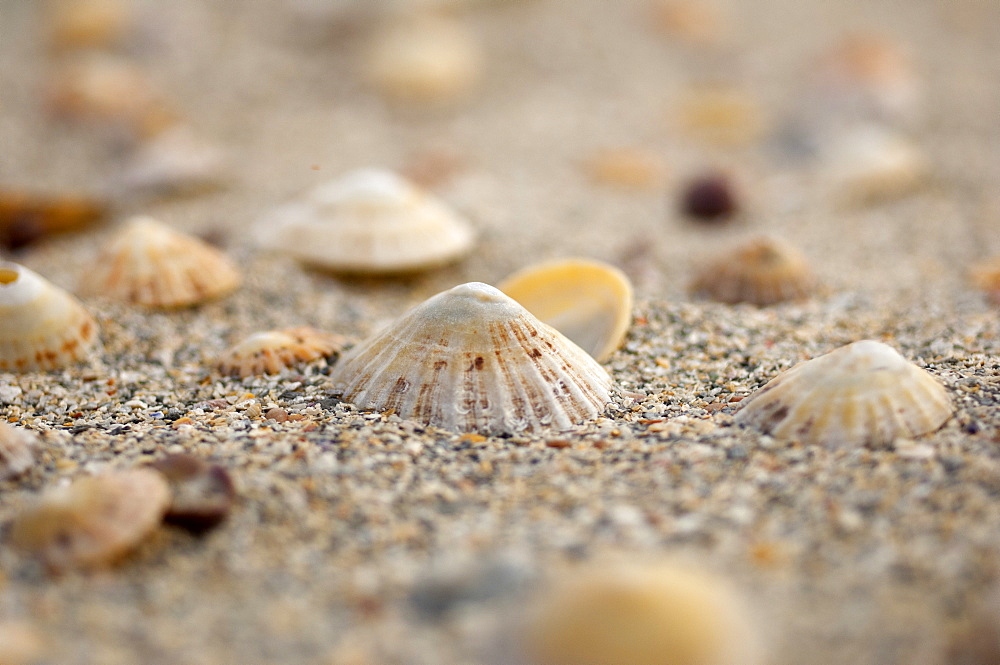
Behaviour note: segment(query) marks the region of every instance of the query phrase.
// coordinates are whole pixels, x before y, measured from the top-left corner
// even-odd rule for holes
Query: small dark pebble
[[[298,391],[287,391],[280,394],[278,399],[282,401],[293,401],[298,399],[302,397],[302,393]]]
[[[680,205],[682,214],[698,220],[713,222],[723,221],[735,214],[739,206],[734,186],[729,178],[722,174],[716,173],[701,175],[689,182],[682,193]]]
[[[941,455],[939,460],[943,468],[949,473],[953,473],[961,469],[965,464],[964,460],[959,456],[953,455]]]
[[[979,432],[981,428],[978,422],[974,421],[970,421],[965,423],[963,427],[964,431],[969,434],[975,434]]]
[[[327,410],[331,410],[335,408],[339,405],[343,403],[343,400],[336,398],[326,398],[318,402],[318,405],[322,408]]]
[[[163,419],[167,421],[176,421],[184,416],[183,412],[176,410],[169,410],[164,414]]]
[[[183,453],[169,455],[153,462],[149,465],[165,476],[171,488],[172,500],[164,518],[165,522],[179,526],[195,533],[202,533],[217,526],[228,516],[235,498],[235,486],[228,472],[223,467],[211,464],[197,456]]]
[[[731,447],[726,449],[726,457],[730,460],[744,460],[748,458],[748,452],[745,446],[737,444]]]

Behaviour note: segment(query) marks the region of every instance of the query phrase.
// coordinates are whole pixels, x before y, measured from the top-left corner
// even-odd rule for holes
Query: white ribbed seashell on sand
[[[337,356],[347,340],[343,337],[307,327],[299,327],[290,329],[266,331],[255,333],[235,345],[223,355],[219,362],[220,371],[226,374],[244,377],[263,374],[277,374],[291,367],[304,364],[324,357]]]
[[[391,172],[377,169],[362,169],[314,188],[303,200],[279,207],[260,222],[258,240],[263,247],[281,251],[316,267],[336,272],[371,274],[407,272],[434,267],[457,260],[471,249],[474,235],[470,225],[441,202]]]
[[[771,381],[748,398],[735,418],[736,422],[748,425],[779,438],[798,440],[804,443],[835,447],[891,444],[895,439],[916,437],[939,429],[955,411],[947,390],[934,376],[908,361],[892,348],[878,341],[864,340],[847,345],[817,358],[799,364]]]
[[[346,354],[330,373],[333,389],[361,408],[395,413],[402,417],[452,431],[497,434],[564,428],[596,417],[611,400],[612,380],[605,370],[586,352],[527,312],[522,306],[492,286],[469,282],[434,296]]]
[[[540,320],[556,329],[600,361],[607,359],[621,344],[630,325],[633,300],[633,289],[627,276],[615,267],[596,260],[574,258],[546,262],[520,270],[503,281],[498,288],[517,301]]]
[[[138,216],[128,221],[124,229],[101,254],[82,278],[81,289],[85,294],[152,307],[169,308],[191,306],[228,294],[239,286],[241,279],[239,272],[223,253],[197,238],[177,231],[150,217]]]
[[[51,370],[84,359],[97,342],[97,325],[94,319],[72,295],[54,285],[36,273],[18,264],[0,261],[0,371]]]
[[[33,465],[38,439],[37,435],[30,431],[23,428],[10,425],[0,419],[0,481],[23,474]]]

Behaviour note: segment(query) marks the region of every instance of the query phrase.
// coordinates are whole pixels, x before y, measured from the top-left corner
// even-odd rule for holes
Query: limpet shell
[[[912,438],[938,430],[949,418],[954,409],[946,389],[935,377],[905,359],[891,347],[876,341],[864,340],[841,347],[827,354],[799,364],[774,379],[750,396],[735,417],[736,421],[782,439],[794,439],[809,444],[837,447],[890,444],[898,437]]]
[[[816,278],[806,259],[796,248],[781,240],[769,237],[762,237],[750,240],[704,266],[698,273],[690,287],[691,292],[726,304],[747,303],[765,306],[785,301],[805,298],[815,290]]]
[[[15,519],[11,532],[11,540],[16,546],[37,556],[50,568],[60,570],[75,567],[92,567],[110,563],[127,553],[159,525],[170,502],[170,492],[167,482],[161,474],[150,469],[131,469],[78,479],[68,486],[57,487],[44,493],[37,503]]]
[[[34,464],[34,450],[37,445],[38,437],[32,432],[19,427],[14,427],[0,420],[0,481],[15,477],[24,473]]]
[[[238,271],[224,254],[197,238],[179,232],[149,217],[141,216],[129,219],[124,229],[106,248],[82,278],[81,291],[89,295],[124,301],[151,307],[167,308],[191,306],[228,294],[239,286],[241,279]]]
[[[556,329],[599,361],[605,360],[620,346],[630,326],[634,299],[632,286],[628,278],[621,270],[600,261],[574,258],[547,262],[525,268],[506,278],[497,288],[518,302],[541,321]]]
[[[391,172],[379,169],[362,169],[314,188],[303,201],[282,206],[262,221],[261,244],[270,249],[276,249],[317,267],[337,272],[380,274],[405,272],[429,268],[455,261],[470,249],[473,239],[471,227],[441,202]]]
[[[237,344],[224,354],[219,363],[220,371],[226,374],[243,377],[262,374],[278,374],[291,367],[338,354],[345,344],[345,338],[306,327],[260,332],[252,335]]]
[[[360,408],[396,413],[401,417],[453,431],[494,434],[536,431],[546,427],[564,428],[596,417],[611,400],[612,378],[591,356],[491,285],[472,282],[439,293],[413,309],[382,331],[347,352],[331,373],[332,388]]]
[[[0,261],[0,371],[22,371],[55,369],[83,359],[97,342],[97,325],[94,319],[72,295],[54,285],[36,273],[16,263]]]

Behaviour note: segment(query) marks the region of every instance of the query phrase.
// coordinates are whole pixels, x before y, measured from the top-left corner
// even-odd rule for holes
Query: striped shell
[[[736,416],[736,422],[748,425],[779,438],[800,440],[804,443],[835,447],[890,444],[898,437],[915,437],[935,431],[947,421],[954,409],[945,387],[928,372],[907,361],[895,350],[880,342],[866,340],[853,343],[796,366],[772,380],[749,398]]]
[[[615,267],[598,261],[586,259],[567,259],[544,263],[526,268],[510,276],[499,285],[499,289],[522,305],[543,322],[553,327],[600,361],[604,360],[620,346],[630,325],[633,300],[633,289],[627,276]]]
[[[55,369],[83,359],[97,342],[97,325],[94,319],[72,295],[57,287],[36,273],[18,264],[0,261],[0,371],[22,371]]]
[[[12,426],[0,420],[0,481],[15,477],[24,473],[34,464],[34,450],[37,445],[38,437],[32,432],[23,428]]]
[[[252,335],[237,344],[224,354],[219,363],[220,370],[225,374],[243,377],[264,374],[278,374],[291,367],[338,354],[345,342],[345,338],[306,327],[260,332]]]
[[[406,272],[433,267],[456,260],[470,250],[474,234],[467,223],[443,204],[391,172],[373,169],[354,171],[340,179],[318,186],[302,201],[280,207],[261,222],[260,243],[270,249],[276,249],[317,267],[337,272],[378,274]]]
[[[763,237],[751,240],[707,264],[701,269],[689,288],[693,293],[726,304],[749,303],[760,306],[765,306],[785,301],[805,298],[812,293],[816,285],[816,279],[806,259],[797,249],[785,242],[774,238]]]
[[[612,379],[592,357],[495,288],[481,283],[466,283],[434,296],[346,354],[330,374],[334,389],[360,408],[396,412],[399,416],[453,431],[492,434],[537,431],[546,427],[564,428],[596,417],[610,400]]]
[[[151,307],[169,308],[195,305],[227,294],[239,286],[241,279],[238,271],[224,255],[199,239],[176,231],[152,218],[139,216],[128,221],[124,230],[105,250],[84,277],[81,286],[82,291],[89,295],[105,297]]]

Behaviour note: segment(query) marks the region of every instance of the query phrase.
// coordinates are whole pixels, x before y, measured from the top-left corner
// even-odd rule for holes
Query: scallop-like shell
[[[241,280],[239,272],[223,254],[199,239],[179,232],[149,217],[140,216],[131,219],[84,276],[80,287],[86,294],[124,301],[151,307],[169,308],[195,305],[227,294],[238,287]]]
[[[0,371],[22,371],[55,369],[83,359],[97,342],[97,325],[94,319],[72,295],[54,285],[36,273],[18,264],[0,261]]]
[[[389,171],[377,169],[362,169],[315,188],[304,201],[285,205],[262,220],[261,243],[268,248],[285,252],[304,262],[336,272],[380,274],[406,272],[438,266],[458,259],[470,249],[473,239],[472,227],[442,203]]]
[[[797,439],[804,443],[835,447],[890,444],[898,437],[915,437],[935,431],[946,422],[954,410],[947,391],[935,377],[909,362],[891,347],[877,341],[865,340],[847,345],[817,358],[799,364],[771,381],[752,395],[735,417],[736,421],[783,439]]]
[[[164,477],[154,470],[141,468],[81,478],[67,486],[55,488],[43,494],[37,504],[16,518],[11,531],[12,542],[20,548],[36,555],[49,567],[58,570],[74,567],[92,567],[112,562],[129,551],[160,524],[170,502],[170,489]]]
[[[262,374],[278,374],[291,367],[338,354],[345,344],[345,338],[306,327],[299,327],[290,329],[259,332],[252,335],[237,344],[224,354],[219,363],[220,371],[226,374],[244,377]]]
[[[634,299],[632,286],[627,276],[615,267],[595,260],[574,258],[543,263],[525,268],[510,276],[497,287],[517,301],[543,322],[553,327],[600,361],[607,359],[621,344],[631,323],[631,315]]]
[[[815,290],[816,280],[807,260],[798,250],[789,244],[776,238],[754,238],[706,265],[699,271],[690,288],[693,293],[723,303],[734,304],[743,302],[763,306],[807,297]]]
[[[28,430],[10,425],[0,420],[0,481],[18,476],[27,471],[34,464],[35,450],[37,444],[37,436]]]
[[[536,431],[546,427],[563,428],[596,417],[610,401],[612,378],[591,356],[494,287],[476,282],[460,285],[429,299],[345,355],[330,374],[333,388],[360,408],[394,412],[402,417],[452,431],[491,434]]]

